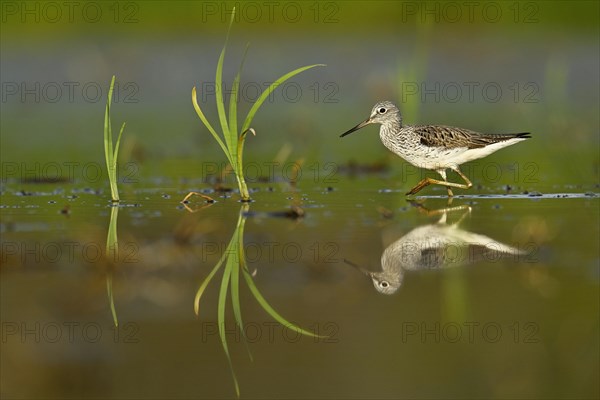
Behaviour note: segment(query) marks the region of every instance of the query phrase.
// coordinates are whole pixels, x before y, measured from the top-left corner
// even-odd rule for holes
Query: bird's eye
[[[378,113],[381,114],[385,114],[387,110],[386,108],[382,107],[378,109]]]
[[[387,288],[389,285],[390,284],[386,281],[382,281],[381,283],[380,281],[380,286],[383,288]]]

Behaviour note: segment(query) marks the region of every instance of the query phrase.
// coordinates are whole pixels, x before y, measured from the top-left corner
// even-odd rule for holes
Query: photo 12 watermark
[[[1,101],[3,104],[20,103],[28,104],[81,103],[92,103],[105,102],[108,91],[106,84],[92,81],[81,82],[77,81],[50,81],[46,82],[38,81],[3,81],[1,84]],[[115,103],[139,103],[139,96],[140,86],[135,82],[124,82],[120,83],[115,83],[112,101]]]
[[[139,244],[132,241],[121,243],[117,246],[107,246],[105,242],[51,241],[47,242],[29,241],[9,241],[3,240],[0,244],[0,261],[4,264],[11,264],[24,265],[34,263],[46,266],[67,263],[71,264],[77,261],[82,261],[86,263],[96,263],[107,261],[118,263],[139,263]]]
[[[283,2],[275,1],[245,1],[241,2],[205,1],[201,1],[201,20],[203,23],[216,21],[223,23],[228,22],[235,6],[234,21],[248,23],[283,23],[294,24],[302,22],[308,22],[318,24],[334,24],[340,22],[340,8],[343,4],[342,2],[322,1],[287,1]]]
[[[503,101],[509,101],[515,103],[539,103],[541,98],[541,93],[540,85],[536,82],[515,82],[503,83],[491,81],[485,82],[471,81],[459,82],[455,81],[447,82],[426,82],[406,81],[401,83],[401,103],[405,103],[417,99],[421,104],[432,103],[497,103]]]
[[[339,255],[340,247],[338,243],[331,241],[314,241],[306,243],[302,243],[295,241],[245,241],[243,247],[235,246],[229,246],[228,242],[207,241],[202,243],[199,248],[201,261],[206,262],[213,258],[221,257],[225,252],[229,258],[236,260],[240,257],[240,251],[244,250],[244,262],[249,263],[271,263],[283,262],[287,264],[304,262],[323,263],[337,263],[341,262]]]
[[[339,179],[338,175],[339,165],[333,162],[328,162],[322,163],[316,162],[304,164],[300,164],[296,162],[288,162],[267,161],[263,162],[252,162],[244,163],[242,169],[246,182],[251,183],[280,182],[286,182],[304,180],[310,181],[314,183],[333,184],[338,183]],[[237,179],[233,171],[227,162],[203,162],[200,167],[199,171],[203,181],[209,183],[217,181],[234,184]]]
[[[502,22],[507,22],[517,24],[532,24],[540,22],[540,2],[522,1],[401,1],[397,3],[401,9],[400,23],[417,22],[424,23],[428,22],[441,23],[481,23],[496,24]]]
[[[112,325],[106,326],[96,322],[86,321],[3,321],[1,325],[1,344],[48,344],[61,343],[65,344],[86,343],[107,343],[105,342],[128,344],[136,344],[140,342],[140,328],[138,324],[133,322],[125,322],[117,326]]]
[[[339,325],[333,322],[318,322],[306,325],[301,328],[314,336],[308,337],[294,326],[282,324],[275,322],[248,322],[244,321],[243,327],[239,328],[233,324],[222,323],[221,327],[228,341],[238,343],[244,341],[248,343],[264,343],[268,344],[281,343],[297,343],[303,339],[312,341],[314,343],[326,343],[330,344],[339,342],[338,336],[340,329]],[[205,344],[210,338],[219,337],[219,324],[215,322],[201,322],[201,341]]]
[[[99,23],[130,24],[140,23],[140,3],[131,1],[112,1],[107,1],[0,1],[0,19],[3,24],[39,24],[43,23],[48,24],[66,23],[70,24],[81,23],[95,24]]]
[[[0,181],[4,184],[14,181],[23,183],[30,182],[53,182],[64,181],[82,183],[95,184],[106,181],[108,178],[107,168],[105,163],[68,161],[56,162],[34,162],[4,162],[0,163]],[[117,182],[124,184],[135,184],[139,182],[139,178],[140,166],[134,162],[128,162],[121,165],[117,164],[116,172]]]
[[[456,343],[469,344],[478,344],[485,343],[489,344],[504,343],[527,344],[540,344],[539,332],[540,328],[537,323],[529,321],[524,322],[516,321],[507,324],[492,321],[480,322],[475,321],[457,322],[442,322],[408,321],[401,324],[401,342],[407,344],[419,344],[441,343],[452,344]]]
[[[323,83],[319,82],[305,83],[301,83],[294,81],[287,81],[278,85],[276,89],[267,96],[264,102],[271,103],[279,102],[292,103],[297,103],[304,98],[308,98],[311,102],[330,104],[339,103],[339,85],[332,81]],[[250,103],[256,102],[264,91],[274,83],[272,82],[245,82],[239,84],[238,100]],[[212,82],[203,82],[200,86],[200,98],[201,102],[214,101],[217,91],[220,90],[225,95],[232,95],[233,88],[224,83],[220,86]]]

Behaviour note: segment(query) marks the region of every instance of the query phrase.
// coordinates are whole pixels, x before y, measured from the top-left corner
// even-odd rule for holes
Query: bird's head
[[[392,123],[392,122],[401,124],[401,117],[399,109],[390,101],[383,101],[377,103],[373,108],[370,115],[367,119],[341,135],[340,137],[343,137],[362,128],[367,125],[372,124],[381,124]]]
[[[373,272],[369,274],[372,280],[374,286],[376,290],[380,293],[388,295],[394,294],[400,287],[402,283],[402,275],[396,275],[383,272]]]

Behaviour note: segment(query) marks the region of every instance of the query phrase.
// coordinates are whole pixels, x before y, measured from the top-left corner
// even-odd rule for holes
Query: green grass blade
[[[252,121],[256,113],[262,104],[273,91],[280,85],[287,80],[296,75],[306,70],[319,66],[326,66],[323,64],[316,64],[299,68],[284,75],[279,78],[264,91],[253,105],[248,114],[245,120],[241,130],[243,132],[249,128]]]
[[[115,76],[113,75],[108,93],[107,101],[105,110],[104,129],[104,143],[105,155],[107,170],[111,191],[112,200],[119,200],[118,196],[118,192],[115,192],[116,186],[116,172],[113,167],[114,159],[113,161],[114,154],[112,136],[111,119],[110,115],[111,111],[111,106],[115,80]]]
[[[115,80],[116,77],[113,75],[110,85],[107,100],[105,111],[104,130],[104,134],[105,154],[107,161],[112,161],[113,152],[112,135],[111,125],[110,112]],[[106,167],[111,166],[108,163]]]
[[[239,397],[239,387],[229,351],[227,341],[225,334],[225,312],[227,296],[227,292],[232,268],[236,268],[236,259],[228,258],[227,264],[223,276],[220,288],[218,304],[218,320],[219,334],[224,351],[228,361],[234,383],[237,397]]]
[[[208,120],[202,111],[197,101],[196,86],[192,90],[192,100],[194,108],[197,114],[203,123],[213,136],[225,154],[229,162],[233,165],[231,155],[228,149]]]
[[[121,138],[126,124],[124,121],[120,130],[114,149],[113,161],[113,165],[116,172],[118,155]]]
[[[235,76],[231,94],[230,98],[229,109],[229,128],[232,133],[237,135],[237,104],[239,96],[239,89],[241,74],[246,57],[248,52],[249,44],[247,44],[236,76]]]
[[[215,81],[216,89],[216,103],[220,122],[227,147],[231,156],[232,166],[237,173],[236,160],[237,137],[231,135],[228,125],[223,96],[223,87],[222,74],[224,58],[229,38],[230,31],[233,24],[235,10],[233,10],[230,21],[224,46],[222,50],[217,64]]]
[[[121,138],[125,127],[126,123],[124,122],[120,130],[116,143],[114,147],[114,153],[112,159],[112,179],[109,179],[111,186],[111,190],[113,194],[113,200],[119,200],[118,188],[117,183],[117,171],[118,155]]]
[[[287,320],[271,307],[270,305],[262,295],[256,286],[249,272],[245,269],[243,269],[243,274],[246,281],[252,293],[257,301],[266,312],[273,318],[278,322],[287,328],[292,329],[298,332],[307,336],[316,337],[327,337],[325,336],[317,335],[312,332],[303,329],[294,324]]]
[[[248,132],[251,132],[255,137],[256,133],[253,128],[249,128],[249,129],[245,131],[241,134],[239,139],[238,142],[238,146],[237,157],[238,165],[243,166],[243,149],[246,137]]]

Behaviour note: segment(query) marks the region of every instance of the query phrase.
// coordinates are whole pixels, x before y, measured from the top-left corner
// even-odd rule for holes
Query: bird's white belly
[[[485,157],[500,149],[524,140],[526,140],[521,138],[515,138],[478,148],[468,149],[467,147],[451,148],[420,146],[415,152],[398,152],[397,154],[413,165],[422,168],[433,170],[442,170],[450,168],[455,168],[464,163]]]

